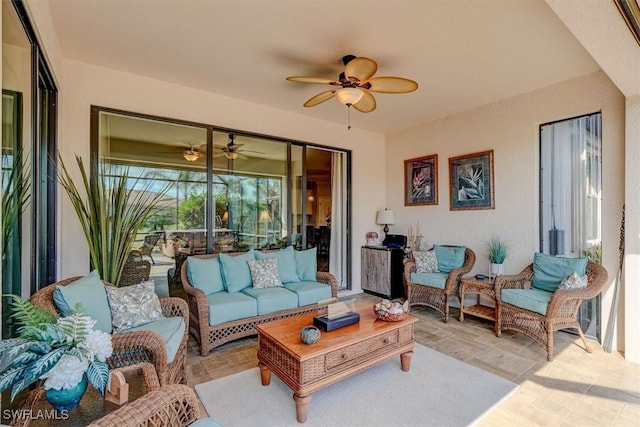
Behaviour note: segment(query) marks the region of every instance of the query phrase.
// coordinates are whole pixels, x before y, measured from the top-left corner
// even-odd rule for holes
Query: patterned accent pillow
[[[417,251],[412,254],[414,258],[416,266],[416,273],[433,273],[438,272],[438,264],[436,254],[434,250],[430,250],[428,251]]]
[[[561,283],[558,289],[567,290],[577,290],[586,288],[588,279],[586,275],[580,276],[574,271],[567,276]]]
[[[118,288],[110,286],[105,286],[107,293],[112,317],[112,321],[114,332],[121,332],[130,328],[144,324],[163,318],[162,310],[158,296],[154,292],[154,282],[151,280],[134,285]]]
[[[277,258],[270,258],[262,260],[248,261],[250,271],[254,289],[268,288],[273,287],[281,287],[283,285],[278,273],[278,269]]]

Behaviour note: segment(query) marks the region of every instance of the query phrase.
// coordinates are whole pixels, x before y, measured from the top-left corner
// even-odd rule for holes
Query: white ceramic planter
[[[503,264],[490,263],[490,277],[494,277],[498,275],[502,275],[504,270],[503,269]]]

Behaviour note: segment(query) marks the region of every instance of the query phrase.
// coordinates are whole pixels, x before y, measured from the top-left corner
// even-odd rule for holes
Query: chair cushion
[[[212,326],[235,320],[256,316],[257,314],[257,300],[241,292],[230,293],[226,291],[215,293],[207,296],[207,300],[209,305],[209,324]]]
[[[219,292],[224,290],[224,285],[221,268],[221,264],[218,257],[204,258],[188,257],[186,261],[187,269],[187,274],[189,282],[192,286],[201,290],[207,295],[214,293]]]
[[[91,273],[65,286],[57,285],[53,295],[54,303],[63,316],[69,316],[78,306],[82,313],[87,315],[96,321],[94,328],[107,333],[112,333],[112,323],[111,312],[104,283],[101,281],[97,270],[93,270]]]
[[[532,287],[550,292],[554,292],[565,278],[572,272],[576,272],[579,276],[583,276],[586,272],[587,258],[572,258],[558,257],[540,253],[534,254]]]
[[[273,258],[269,259],[248,261],[252,281],[254,289],[268,288],[273,287],[280,287],[283,285],[278,273],[278,258]]]
[[[282,282],[283,283],[298,282],[300,279],[296,271],[296,263],[293,246],[290,246],[275,252],[269,252],[265,253],[261,252],[255,252],[255,256],[257,260],[261,260],[275,258],[278,260],[278,273]]]
[[[248,287],[252,287],[251,275],[250,270],[248,265],[248,261],[255,260],[254,250],[252,249],[242,255],[233,256],[222,253],[219,256],[225,285],[225,289],[229,292],[238,292]]]
[[[144,282],[139,284],[120,288],[110,287],[106,287],[109,304],[111,311],[113,329],[115,333],[153,321],[164,318],[159,299],[155,292],[154,282]]]
[[[285,287],[296,294],[298,299],[298,306],[303,306],[317,303],[318,301],[331,298],[331,286],[323,283],[312,281],[302,281],[298,282],[293,282],[284,284]]]
[[[213,419],[209,417],[205,417],[207,418],[202,418],[197,420],[193,423],[188,426],[190,427],[224,427],[219,423]]]
[[[548,304],[553,294],[552,292],[531,288],[533,289],[501,289],[501,298],[502,302],[508,304],[524,309],[544,315],[546,315]]]
[[[463,246],[453,247],[434,245],[434,248],[438,264],[438,270],[442,273],[449,273],[451,270],[462,267],[464,263],[466,247]]]
[[[430,250],[428,251],[417,251],[413,252],[413,257],[415,262],[416,268],[416,273],[434,273],[438,272],[438,262],[435,250]]]
[[[294,256],[296,264],[296,268],[297,274],[300,280],[305,281],[316,281],[317,265],[317,249],[315,247],[310,249],[302,251],[294,251]]]
[[[416,284],[435,288],[444,289],[448,278],[448,273],[419,273],[413,272],[410,277],[413,284]]]
[[[242,293],[254,298],[257,302],[257,314],[261,315],[294,308],[298,307],[298,298],[296,294],[283,287],[274,287],[272,288],[265,288],[261,289],[249,288],[243,290]]]
[[[163,339],[165,343],[167,352],[167,360],[170,364],[174,359],[182,340],[186,332],[184,318],[181,316],[164,318],[147,323],[146,324],[130,328],[121,332],[144,331],[152,331],[158,333]]]

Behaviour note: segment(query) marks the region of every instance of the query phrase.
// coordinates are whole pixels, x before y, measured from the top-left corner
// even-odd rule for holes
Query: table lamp
[[[377,213],[376,223],[380,225],[384,225],[383,231],[385,232],[385,237],[389,230],[389,225],[393,225],[395,222],[394,214],[393,211],[386,209],[382,210],[379,210]]]

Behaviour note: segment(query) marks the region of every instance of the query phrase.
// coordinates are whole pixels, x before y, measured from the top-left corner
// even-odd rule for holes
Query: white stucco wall
[[[488,270],[486,243],[494,234],[510,242],[511,252],[505,263],[505,274],[516,273],[530,263],[539,245],[539,182],[539,126],[544,123],[600,111],[603,117],[603,262],[613,278],[618,274],[618,241],[621,209],[624,195],[624,98],[603,72],[593,74],[575,79],[389,135],[386,148],[387,207],[394,210],[397,223],[391,227],[392,232],[406,233],[408,226],[419,222],[424,236],[423,245],[444,244],[466,245],[475,251],[477,258],[473,272],[486,274]],[[448,158],[486,150],[494,150],[495,210],[450,211]],[[430,154],[438,154],[438,184],[439,204],[435,206],[404,206],[403,178],[404,160]],[[613,287],[605,292],[603,312],[603,332],[605,331]]]
[[[89,158],[90,119],[89,114],[91,104],[123,110],[208,124],[235,129],[288,138],[352,150],[352,211],[354,220],[352,226],[352,284],[355,292],[360,290],[360,248],[366,232],[375,226],[375,211],[384,206],[385,175],[384,170],[384,135],[352,128],[349,132],[346,127],[246,102],[140,76],[65,59],[62,85],[60,92],[61,105],[59,149],[68,166],[73,166],[73,154],[81,155],[85,159]],[[60,200],[59,278],[88,272],[89,261],[88,252],[80,227],[66,196],[62,193]]]

